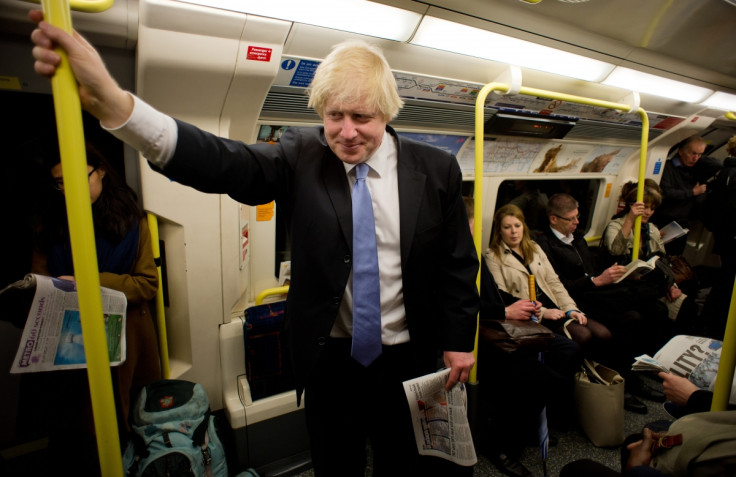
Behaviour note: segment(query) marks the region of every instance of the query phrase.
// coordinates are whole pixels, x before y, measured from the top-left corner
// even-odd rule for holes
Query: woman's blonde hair
[[[309,98],[308,106],[313,108],[322,118],[327,100],[346,104],[360,101],[373,108],[388,122],[396,116],[403,105],[403,100],[399,97],[396,81],[387,61],[379,48],[360,40],[350,40],[334,46],[331,52],[317,68],[312,82],[308,90]]]
[[[518,206],[512,204],[508,204],[498,209],[494,215],[492,230],[489,246],[493,252],[497,257],[501,258],[503,247],[503,240],[501,234],[501,223],[504,218],[508,216],[514,217],[521,221],[523,228],[523,233],[520,246],[524,261],[524,265],[528,265],[532,261],[535,251],[532,239],[531,239],[528,226],[526,225],[523,212]]]

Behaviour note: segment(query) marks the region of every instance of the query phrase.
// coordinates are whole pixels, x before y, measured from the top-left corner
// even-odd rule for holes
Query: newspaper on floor
[[[653,358],[647,355],[636,357],[631,369],[635,371],[648,371],[657,372],[662,371],[675,374],[686,378],[701,389],[713,391],[720,361],[722,345],[722,341],[703,337],[684,335],[679,335],[674,337],[657,352]],[[733,382],[729,402],[736,405],[736,375]]]
[[[477,459],[467,416],[467,393],[464,384],[458,383],[449,392],[444,389],[450,372],[449,368],[404,382],[404,387],[411,411],[415,436],[419,454],[440,457],[464,466],[476,465]]]
[[[66,369],[85,368],[86,364],[77,292],[75,282],[30,273],[23,280],[9,286],[3,292],[14,286],[18,288],[32,288],[35,283],[35,293],[22,334],[21,341],[11,368],[12,374]],[[124,293],[101,286],[102,305],[110,364],[115,367],[125,361],[126,353],[125,331],[127,302]]]

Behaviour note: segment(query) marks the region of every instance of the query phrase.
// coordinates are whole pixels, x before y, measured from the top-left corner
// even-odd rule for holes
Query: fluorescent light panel
[[[613,70],[614,65],[552,48],[513,38],[484,30],[455,23],[434,17],[427,16],[423,20],[411,42],[413,44],[477,57],[584,80],[595,82],[602,80]]]
[[[211,7],[329,28],[398,41],[407,41],[421,18],[420,14],[364,0],[213,0],[178,0],[183,2]]]
[[[608,85],[658,96],[682,101],[692,103],[697,103],[702,101],[714,92],[712,90],[669,79],[646,73],[640,72],[624,67],[616,67],[613,72],[601,83]]]
[[[704,101],[701,104],[708,107],[724,111],[736,111],[736,95],[726,93],[722,92],[716,92]]]

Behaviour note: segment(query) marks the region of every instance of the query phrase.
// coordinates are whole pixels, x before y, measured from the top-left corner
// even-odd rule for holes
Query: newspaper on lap
[[[404,382],[404,388],[410,407],[416,441],[419,454],[440,457],[464,466],[471,466],[478,462],[467,417],[467,395],[464,383],[458,383],[449,392],[444,389],[451,369],[445,369],[440,371]]]
[[[662,371],[675,374],[686,378],[701,389],[713,391],[720,361],[722,345],[722,341],[703,337],[679,335],[674,337],[657,352],[653,358],[647,355],[637,357],[631,369],[635,371],[650,371],[657,372]],[[730,404],[736,404],[736,377],[735,375],[729,400]]]
[[[24,280],[10,286],[31,288],[35,283],[35,293],[17,352],[10,371],[12,374],[67,369],[86,368],[86,362],[76,286],[74,282],[40,275],[28,274]],[[125,361],[126,355],[125,326],[127,301],[123,292],[101,287],[103,315],[108,347],[108,355],[111,366],[117,366]]]

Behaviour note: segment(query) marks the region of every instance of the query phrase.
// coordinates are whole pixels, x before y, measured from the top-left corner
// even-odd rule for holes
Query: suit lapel
[[[420,216],[421,206],[426,177],[423,173],[416,170],[413,156],[408,148],[404,147],[396,134],[391,130],[392,135],[397,139],[397,152],[398,162],[397,166],[399,197],[401,253],[402,266],[405,264],[411,250],[411,246]]]
[[[323,158],[323,168],[322,173],[323,183],[332,203],[337,218],[344,237],[348,246],[352,250],[352,243],[353,239],[352,235],[352,201],[348,181],[343,163],[333,154],[329,148],[326,148]]]

